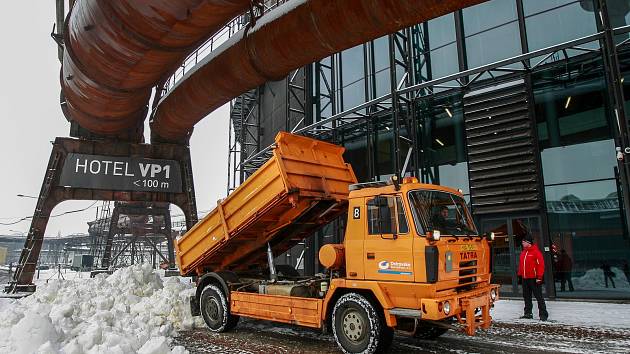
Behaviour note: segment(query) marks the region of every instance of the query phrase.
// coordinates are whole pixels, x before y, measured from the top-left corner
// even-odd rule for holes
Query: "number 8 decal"
[[[360,207],[354,207],[353,212],[353,218],[356,219],[360,219]]]

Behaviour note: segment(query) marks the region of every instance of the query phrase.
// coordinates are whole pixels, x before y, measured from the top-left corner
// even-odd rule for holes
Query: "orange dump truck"
[[[212,332],[223,332],[235,327],[240,316],[281,322],[332,331],[341,350],[348,353],[371,353],[385,350],[392,341],[394,329],[422,338],[435,338],[450,329],[460,329],[472,336],[477,328],[487,328],[491,325],[490,308],[498,297],[498,286],[490,283],[490,243],[494,236],[478,234],[461,192],[445,187],[418,183],[415,178],[358,184],[351,167],[342,160],[342,147],[300,136],[280,132],[276,138],[273,157],[176,243],[177,260],[182,274],[196,276],[197,292],[191,299],[191,309],[194,315],[201,315]],[[301,276],[292,268],[274,265],[274,255],[279,255],[334,219],[347,214],[344,244],[326,244],[319,251],[320,262],[326,269],[325,275]]]

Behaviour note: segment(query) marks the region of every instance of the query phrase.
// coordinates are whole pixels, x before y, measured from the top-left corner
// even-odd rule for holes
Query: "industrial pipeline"
[[[138,139],[142,134],[143,122],[146,116],[152,88],[173,71],[185,57],[227,22],[245,11],[250,4],[250,0],[189,0],[181,1],[159,0],[81,0],[74,4],[65,22],[64,35],[65,47],[61,72],[62,100],[65,99],[64,112],[69,120],[73,120],[91,132],[103,135],[134,137]]]

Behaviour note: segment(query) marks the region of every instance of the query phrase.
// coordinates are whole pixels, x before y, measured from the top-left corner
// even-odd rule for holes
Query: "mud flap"
[[[192,316],[199,316],[201,315],[200,310],[199,303],[196,297],[194,296],[190,296],[189,300],[190,302],[190,308]]]

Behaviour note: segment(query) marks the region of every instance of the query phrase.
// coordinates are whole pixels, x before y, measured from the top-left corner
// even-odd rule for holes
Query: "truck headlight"
[[[488,237],[490,241],[494,241],[495,239],[495,234],[494,232],[490,232],[488,236]]]
[[[447,316],[450,312],[451,308],[450,302],[449,301],[445,301],[443,307],[443,311]]]
[[[497,297],[497,293],[496,289],[491,289],[490,293],[490,297],[492,301],[495,301]]]
[[[434,230],[432,233],[432,239],[436,241],[438,241],[440,239],[441,235],[440,231],[438,230]]]

